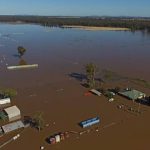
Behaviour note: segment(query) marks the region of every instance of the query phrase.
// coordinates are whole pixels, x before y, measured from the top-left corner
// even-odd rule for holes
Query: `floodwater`
[[[146,80],[150,80],[149,74],[150,74],[149,66],[150,62],[149,55],[150,57],[150,35],[139,32],[121,31],[87,31],[76,29],[65,29],[45,27],[38,25],[25,24],[21,25],[5,24],[0,24],[0,60],[4,55],[6,59],[4,63],[0,63],[0,68],[5,69],[6,65],[15,65],[19,64],[19,58],[17,58],[17,47],[22,46],[27,49],[26,53],[23,57],[24,61],[29,64],[38,63],[40,69],[36,75],[36,76],[40,76],[44,73],[45,74],[51,71],[52,74],[56,72],[61,73],[68,73],[68,67],[72,69],[69,71],[73,71],[73,67],[78,65],[80,69],[83,69],[85,64],[91,62],[97,64],[100,69],[107,69],[112,70],[116,72],[121,73],[126,76],[131,76],[144,79]],[[6,73],[4,73],[4,77],[6,77]]]
[[[101,69],[109,69],[122,75],[137,78],[141,78],[150,81],[150,72],[149,68],[150,60],[150,36],[141,32],[119,31],[88,31],[76,29],[65,29],[44,27],[39,25],[29,24],[0,24],[0,87],[8,87],[17,89],[18,93],[17,97],[13,99],[12,104],[18,106],[21,110],[22,116],[27,115],[34,115],[35,112],[40,111],[44,113],[45,122],[50,125],[40,133],[33,129],[26,129],[22,134],[20,139],[7,145],[4,149],[11,150],[23,150],[27,149],[32,150],[39,149],[41,145],[45,145],[46,149],[75,150],[79,149],[96,150],[102,149],[131,150],[135,149],[138,150],[149,149],[149,144],[150,134],[149,130],[150,122],[148,118],[150,114],[148,106],[141,106],[145,113],[140,116],[134,116],[129,113],[120,111],[115,107],[119,102],[128,105],[133,105],[132,102],[120,97],[117,97],[117,101],[112,104],[108,103],[106,98],[102,96],[100,98],[93,95],[90,97],[85,97],[83,93],[88,91],[78,82],[69,76],[70,73],[84,73],[84,67],[87,63],[92,62],[96,64]],[[59,144],[52,146],[46,143],[45,138],[58,132],[71,130],[78,131],[82,130],[78,125],[79,122],[88,118],[94,117],[99,115],[102,119],[100,126],[100,128],[106,126],[110,127],[99,133],[93,132],[82,136],[72,135],[71,138]],[[18,65],[21,61],[24,61],[28,64],[39,64],[39,69],[34,69],[16,70],[10,71],[6,69],[7,66],[12,65]],[[24,46],[27,50],[21,60],[18,56],[17,51],[17,46]],[[9,139],[12,135],[7,135],[2,141]],[[110,124],[116,124],[111,127]]]

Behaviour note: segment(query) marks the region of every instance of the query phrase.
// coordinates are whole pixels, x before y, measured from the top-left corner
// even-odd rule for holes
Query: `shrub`
[[[11,98],[16,96],[17,95],[17,91],[13,89],[7,88],[9,89],[0,89],[0,94],[4,96],[5,97],[10,97]]]

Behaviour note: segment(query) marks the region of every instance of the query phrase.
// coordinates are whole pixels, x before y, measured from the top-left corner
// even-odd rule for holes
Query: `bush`
[[[109,92],[107,91],[105,94],[105,96],[109,99],[113,98],[113,95]]]
[[[115,87],[114,92],[117,93],[121,91],[121,88],[119,87]]]
[[[16,96],[17,95],[17,91],[13,89],[7,88],[9,89],[0,89],[0,94],[4,96],[5,97],[10,97],[11,98]]]

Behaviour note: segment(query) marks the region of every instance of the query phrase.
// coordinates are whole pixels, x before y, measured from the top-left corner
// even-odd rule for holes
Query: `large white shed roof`
[[[10,119],[17,116],[21,115],[21,113],[18,107],[17,106],[13,106],[5,109],[4,110],[7,114],[9,119]]]

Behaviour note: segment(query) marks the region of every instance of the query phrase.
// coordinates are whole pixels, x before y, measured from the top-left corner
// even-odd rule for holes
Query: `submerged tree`
[[[24,47],[20,46],[18,48],[18,52],[21,58],[23,56],[26,51],[26,49]]]
[[[21,58],[19,62],[19,65],[27,65],[27,62],[23,59]]]
[[[17,91],[15,89],[5,88],[7,89],[2,88],[1,90],[0,88],[0,95],[4,97],[4,98],[8,97],[12,98],[16,96],[17,95]]]
[[[44,125],[43,112],[38,112],[34,115],[33,119],[34,127],[38,129],[40,131],[43,129]]]
[[[95,77],[97,70],[97,68],[95,64],[91,63],[90,63],[85,66],[85,67],[87,79],[87,83],[90,88],[94,88],[95,86]]]
[[[118,86],[116,87],[115,87],[114,91],[115,93],[119,93],[121,90],[122,89]]]

